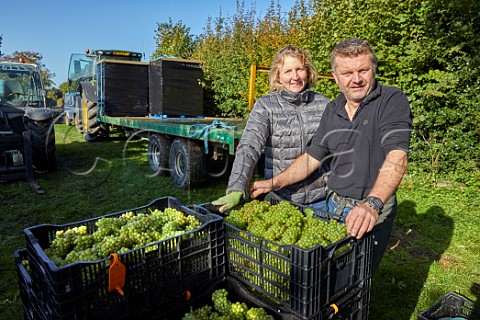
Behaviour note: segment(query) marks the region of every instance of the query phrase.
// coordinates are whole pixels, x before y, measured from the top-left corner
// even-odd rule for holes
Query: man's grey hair
[[[335,47],[331,53],[330,59],[332,70],[335,74],[335,61],[336,57],[357,57],[361,55],[366,54],[370,55],[372,62],[374,75],[376,73],[377,65],[377,59],[375,54],[368,41],[353,37],[342,41]]]

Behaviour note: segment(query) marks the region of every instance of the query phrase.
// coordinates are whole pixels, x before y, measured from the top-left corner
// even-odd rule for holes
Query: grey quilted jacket
[[[249,192],[250,181],[254,173],[257,162],[261,156],[263,149],[265,156],[264,178],[268,179],[278,174],[287,168],[299,155],[303,154],[312,140],[329,99],[325,96],[308,89],[301,93],[294,93],[284,90],[277,92],[273,92],[259,98],[256,102],[249,116],[242,136],[238,145],[227,189],[227,194],[233,191],[242,191],[246,196]],[[303,181],[275,192],[282,197],[298,204],[310,204],[325,198],[327,167],[322,167]]]

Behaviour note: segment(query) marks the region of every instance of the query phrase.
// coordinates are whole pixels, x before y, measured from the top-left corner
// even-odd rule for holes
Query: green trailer
[[[138,138],[148,139],[148,149],[147,156],[152,175],[169,175],[176,186],[185,189],[201,184],[209,176],[221,176],[227,172],[246,123],[246,119],[206,117],[204,113],[203,89],[201,85],[203,74],[200,61],[172,58],[165,58],[149,62],[141,62],[139,53],[119,50],[96,50],[91,54],[72,54],[69,71],[69,84],[75,84],[75,124],[79,133],[84,135],[86,141],[91,142],[107,138],[111,128],[121,129],[128,133],[129,139]]]
[[[167,118],[145,117],[114,117],[102,115],[98,116],[100,122],[130,131],[129,139],[139,137],[148,139],[148,149],[147,156],[152,175],[170,175],[173,183],[180,188],[187,189],[192,186],[197,186],[203,182],[207,176],[221,176],[226,173],[235,153],[236,146],[241,136],[246,123],[245,119],[227,118]]]

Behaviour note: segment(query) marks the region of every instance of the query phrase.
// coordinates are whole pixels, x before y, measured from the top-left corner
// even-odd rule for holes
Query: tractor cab
[[[23,110],[27,107],[45,107],[46,105],[45,91],[38,66],[34,64],[23,63],[19,62],[0,62],[0,105],[3,107],[11,107],[18,108]]]
[[[46,108],[46,94],[38,65],[21,62],[0,62],[0,181],[16,180],[26,178],[37,193],[42,194],[46,192],[34,180],[34,169],[40,171],[48,171],[57,169],[54,124],[52,109]]]
[[[68,73],[68,84],[69,92],[64,96],[67,101],[69,96],[73,95],[74,103],[73,111],[68,116],[74,123],[78,133],[85,134],[85,140],[92,141],[94,136],[108,136],[108,128],[103,125],[99,125],[96,120],[97,110],[97,84],[98,76],[97,63],[103,60],[119,60],[140,62],[143,56],[141,53],[121,50],[94,50],[91,54],[89,49],[85,49],[85,53],[81,54],[77,53],[71,54]]]
[[[142,57],[142,53],[119,50],[94,50],[91,54],[89,49],[86,49],[84,54],[75,53],[71,55],[68,76],[68,80],[70,84],[75,81],[88,81],[96,79],[96,63],[103,59],[108,59],[132,61],[141,61]]]

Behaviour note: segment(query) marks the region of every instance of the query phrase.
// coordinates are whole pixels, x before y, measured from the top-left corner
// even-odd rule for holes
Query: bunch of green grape
[[[197,309],[193,309],[183,316],[182,320],[274,320],[273,316],[269,315],[263,308],[258,308],[254,307],[250,308],[243,302],[238,302],[240,301],[233,302],[228,299],[228,291],[225,289],[218,289],[213,292],[212,296],[213,308],[209,304]]]
[[[261,238],[280,245],[296,245],[307,250],[317,245],[321,245],[325,247],[346,237],[347,233],[345,225],[333,219],[327,220],[313,217],[312,211],[306,210],[305,214],[296,207],[287,201],[281,201],[273,205],[268,201],[261,201],[256,199],[244,204],[241,208],[230,211],[229,215],[225,218],[225,222]]]
[[[163,210],[156,209],[147,214],[135,214],[131,211],[124,213],[117,217],[104,217],[97,220],[95,224],[96,228],[93,232],[89,233],[85,224],[75,227],[57,231],[51,245],[45,251],[49,258],[59,266],[63,266],[79,261],[94,261],[106,258],[112,253],[124,253],[151,243],[181,235],[201,227],[202,223],[195,216],[186,214],[174,208],[167,208]]]

